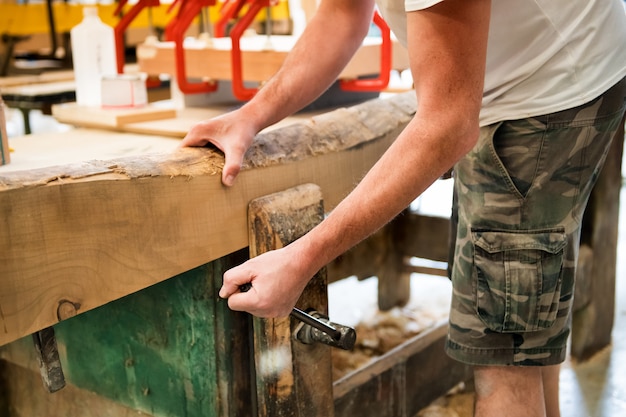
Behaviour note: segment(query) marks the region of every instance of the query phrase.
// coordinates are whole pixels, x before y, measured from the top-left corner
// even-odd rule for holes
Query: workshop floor
[[[605,417],[626,416],[626,187],[622,189],[621,220],[619,225],[620,239],[618,250],[624,256],[618,256],[617,303],[612,345],[585,363],[573,363],[569,361],[564,364],[561,374],[561,399],[562,415],[569,417]],[[331,318],[339,323],[354,324],[376,310],[376,282],[374,278],[360,282],[351,280],[331,285],[329,297]],[[416,274],[413,278],[411,306],[421,309],[431,318],[445,317],[449,301],[450,285],[447,279]],[[444,181],[431,189],[425,197],[416,203],[419,210],[428,213],[439,213],[447,216],[449,212],[450,181]],[[471,417],[471,392],[464,397],[457,398],[452,405],[457,405],[457,409],[445,408],[434,409],[420,413],[420,417],[446,416],[451,417]],[[31,113],[31,122],[33,133],[69,130],[71,127],[57,123],[52,117],[42,115],[37,110]],[[23,123],[21,115],[18,111],[7,109],[7,131],[9,138],[23,135]],[[348,302],[340,295],[346,293],[346,287],[350,288],[350,294],[360,293],[359,297],[350,297],[353,302]]]

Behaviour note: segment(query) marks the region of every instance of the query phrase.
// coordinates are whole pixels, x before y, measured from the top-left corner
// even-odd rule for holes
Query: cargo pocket
[[[563,229],[549,229],[551,230],[523,232],[471,230],[474,247],[474,295],[477,312],[482,321],[492,330],[498,332],[522,332],[546,329],[554,323],[558,310],[562,279],[563,263],[563,250],[566,245],[566,236]]]

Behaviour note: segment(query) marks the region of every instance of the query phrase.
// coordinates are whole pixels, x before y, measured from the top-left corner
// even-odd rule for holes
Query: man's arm
[[[239,172],[245,152],[258,132],[306,106],[324,92],[335,80],[360,46],[370,27],[374,8],[374,0],[324,0],[294,47],[279,70],[259,91],[252,99],[236,111],[195,125],[183,140],[180,146],[203,146],[211,142],[225,153],[226,160],[222,176],[223,182],[230,186]]]
[[[374,0],[323,0],[307,27],[279,70],[244,108],[246,112],[256,124],[259,131],[301,109],[314,100],[334,82],[360,46],[369,29],[372,19],[374,7]]]
[[[229,298],[229,306],[236,310],[244,310],[256,315],[266,317],[287,316],[307,283],[317,270],[385,224],[406,207],[433,182],[471,149],[476,142],[479,130],[478,120],[482,96],[490,12],[490,0],[447,0],[422,11],[407,13],[409,54],[418,102],[416,114],[408,126],[349,196],[337,206],[323,222],[302,238],[285,248],[264,254],[230,270],[225,274],[220,296]],[[239,285],[252,282],[252,289],[245,293],[238,292]]]

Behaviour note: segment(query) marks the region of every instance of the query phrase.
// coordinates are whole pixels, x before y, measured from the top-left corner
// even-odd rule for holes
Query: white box
[[[102,97],[101,102],[103,108],[136,107],[146,106],[147,102],[147,91],[145,79],[139,75],[125,74],[119,74],[119,75],[103,77],[101,84]]]

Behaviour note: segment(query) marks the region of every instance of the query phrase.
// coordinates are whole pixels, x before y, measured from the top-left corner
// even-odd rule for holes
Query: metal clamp
[[[290,315],[301,321],[294,333],[294,338],[305,344],[311,344],[317,342],[323,343],[330,346],[346,350],[352,350],[356,341],[356,331],[351,327],[330,322],[328,317],[316,311],[312,311],[307,313],[294,307]]]

